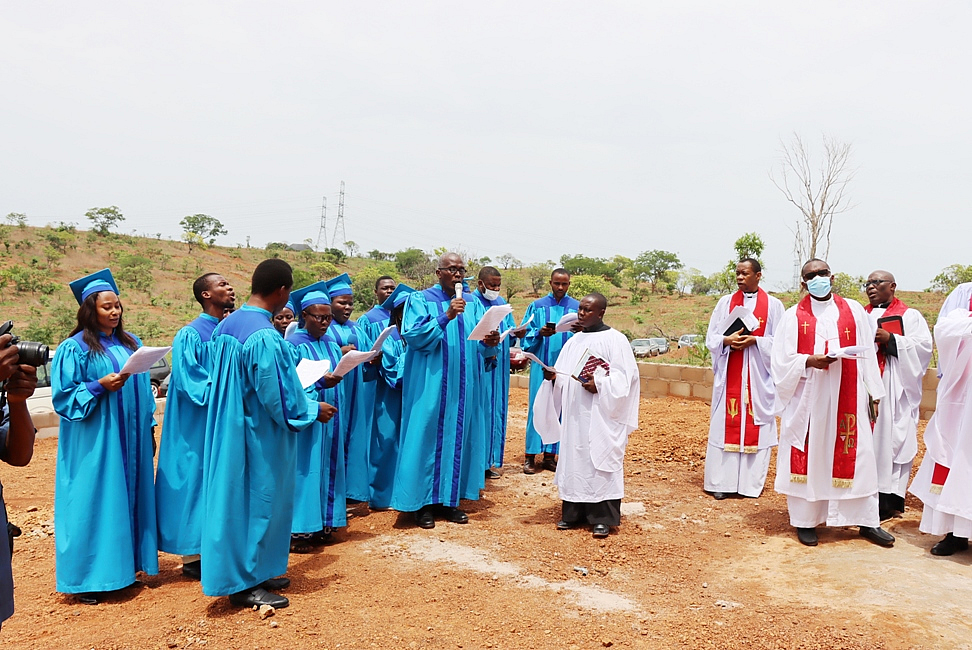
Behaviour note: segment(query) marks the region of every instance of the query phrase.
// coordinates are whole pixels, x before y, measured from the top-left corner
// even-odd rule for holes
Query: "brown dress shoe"
[[[536,473],[537,467],[534,454],[526,454],[525,459],[523,466],[523,473],[528,475],[532,475]]]
[[[555,472],[557,468],[557,462],[555,454],[545,453],[543,458],[542,465],[542,469],[550,471]]]

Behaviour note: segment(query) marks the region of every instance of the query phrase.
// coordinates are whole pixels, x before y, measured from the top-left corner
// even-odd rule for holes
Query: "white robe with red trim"
[[[921,500],[924,506],[919,530],[926,533],[940,535],[950,532],[959,537],[972,537],[972,317],[972,313],[966,309],[958,309],[941,318],[935,327],[935,339],[938,345],[940,359],[946,361],[946,370],[938,385],[936,409],[926,428],[924,435],[926,451],[919,469],[909,491]],[[949,468],[944,484],[935,489],[931,484],[935,463]]]
[[[826,518],[829,525],[876,525],[878,484],[873,439],[869,425],[868,393],[875,399],[883,398],[885,393],[874,351],[857,361],[857,427],[855,472],[850,487],[835,487],[832,480],[837,428],[837,407],[842,368],[839,360],[825,370],[806,368],[807,355],[798,353],[798,325],[797,305],[787,310],[776,331],[772,359],[772,373],[782,408],[780,444],[777,457],[776,491],[807,502],[852,500],[873,497],[874,519],[867,522],[848,521],[836,511]],[[812,312],[816,319],[815,355],[840,346],[838,328],[839,311],[834,299],[822,301],[811,299]],[[875,329],[860,303],[848,300],[857,329],[856,338],[861,344],[874,341]],[[808,452],[807,482],[791,481],[790,446]],[[858,513],[861,508],[848,505],[851,510]]]

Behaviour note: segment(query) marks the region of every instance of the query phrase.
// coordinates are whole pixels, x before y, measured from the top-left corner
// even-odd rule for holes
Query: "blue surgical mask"
[[[811,295],[817,298],[825,298],[831,291],[831,278],[819,276],[815,276],[806,282],[808,291]]]

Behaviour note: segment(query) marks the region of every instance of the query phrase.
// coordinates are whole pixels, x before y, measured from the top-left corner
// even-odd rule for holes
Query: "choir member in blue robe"
[[[397,284],[392,277],[385,275],[376,280],[374,288],[376,303],[372,308],[357,319],[358,328],[363,332],[366,339],[373,343],[384,329],[389,325],[391,316],[390,311],[383,305],[396,289]]]
[[[504,331],[509,329],[513,330],[512,335],[505,338],[499,343],[497,357],[486,359],[484,385],[488,405],[486,413],[487,422],[486,445],[486,478],[497,479],[501,476],[496,468],[502,467],[506,436],[510,378],[510,349],[514,335],[521,337],[527,332],[525,328],[515,329],[515,322],[511,313],[505,317],[500,329]],[[488,311],[490,307],[508,304],[499,294],[501,285],[501,273],[493,266],[485,266],[480,269],[477,282],[478,288],[472,293]]]
[[[570,275],[563,267],[552,271],[550,282],[551,293],[531,303],[524,314],[524,324],[532,317],[521,345],[524,351],[534,354],[550,367],[554,366],[561,350],[573,331],[556,333],[555,326],[564,315],[577,312],[579,304],[577,300],[567,295],[570,284]],[[533,474],[541,467],[550,471],[556,471],[559,443],[544,445],[533,423],[533,407],[537,393],[544,380],[543,367],[531,362],[528,417],[526,430],[524,474]],[[536,455],[543,453],[542,465],[536,462]]]
[[[370,507],[376,509],[390,508],[398,456],[402,411],[402,384],[404,373],[404,361],[405,345],[400,333],[405,298],[415,290],[401,283],[386,299],[382,306],[389,312],[392,325],[396,327],[382,344],[381,355],[364,367],[365,384],[373,387],[375,408],[369,462]]]
[[[159,572],[154,488],[153,437],[155,403],[147,373],[132,376],[118,373],[142,342],[124,329],[122,308],[117,287],[108,268],[71,283],[71,288],[80,306],[76,326],[70,337],[60,344],[51,364],[52,403],[60,418],[55,487],[56,590],[79,595],[82,602],[94,605],[104,592],[114,591],[133,584],[138,571],[153,575]]]
[[[281,259],[261,261],[253,273],[250,300],[218,324],[211,341],[212,381],[206,427],[203,466],[202,506],[206,515],[202,526],[201,561],[203,593],[210,596],[229,595],[233,605],[250,607],[266,604],[276,608],[288,606],[289,600],[270,591],[290,584],[286,578],[273,579],[286,572],[293,512],[297,441],[315,421],[327,421],[334,415],[334,407],[306,396],[297,375],[293,354],[271,323],[271,315],[287,303],[293,281],[291,267]]]
[[[162,552],[183,555],[183,574],[195,580],[200,580],[199,560],[202,512],[200,502],[205,425],[211,383],[209,345],[213,332],[228,310],[235,308],[235,291],[221,274],[207,273],[193,282],[193,295],[202,308],[200,315],[177,332],[172,345],[172,360],[155,484],[159,547]]]
[[[483,341],[467,341],[468,336],[485,311],[472,294],[455,295],[455,285],[461,283],[466,271],[461,256],[448,252],[440,258],[436,272],[439,284],[423,291],[410,294],[405,303],[402,332],[406,347],[402,402],[402,430],[391,507],[399,511],[414,512],[417,524],[423,528],[434,528],[436,511],[453,523],[466,523],[469,517],[458,508],[460,499],[476,500],[485,483],[485,404],[482,386],[485,357],[495,357],[500,335],[494,331]]]
[[[285,306],[273,314],[272,319],[274,328],[283,336],[285,335],[287,328],[294,320],[297,314],[297,309],[291,298]]]
[[[316,423],[298,439],[294,513],[292,527],[291,552],[300,553],[309,552],[313,546],[331,541],[331,529],[346,526],[345,442],[343,420],[347,415],[347,410],[340,386],[342,379],[329,372],[305,390],[311,398],[331,404],[338,410],[328,423]],[[340,347],[325,335],[332,323],[332,311],[326,283],[319,282],[293,292],[293,299],[299,306],[299,326],[289,340],[295,347],[299,359],[329,360],[331,372],[336,368],[342,355]]]

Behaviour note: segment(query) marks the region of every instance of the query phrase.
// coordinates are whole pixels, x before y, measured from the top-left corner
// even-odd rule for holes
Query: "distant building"
[[[313,251],[313,247],[305,243],[296,243],[288,246],[287,249],[293,251],[303,251],[308,250]]]

